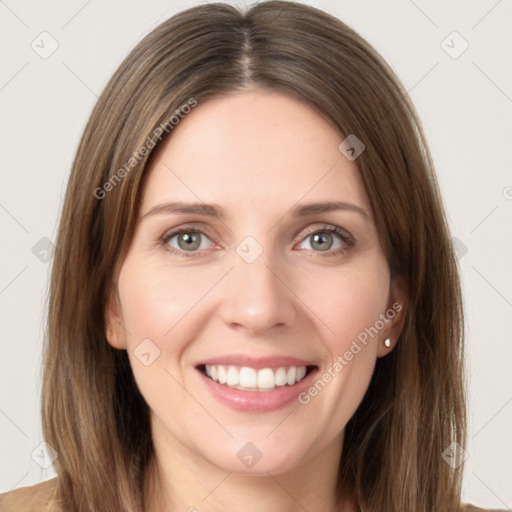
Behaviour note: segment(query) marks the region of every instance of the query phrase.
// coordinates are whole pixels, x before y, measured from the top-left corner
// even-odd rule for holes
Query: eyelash
[[[185,226],[165,234],[159,239],[159,243],[168,251],[177,256],[188,258],[198,257],[202,251],[190,251],[190,252],[179,250],[169,246],[169,240],[178,235],[185,233],[199,233],[211,239],[210,234],[205,230],[199,227],[193,226],[189,227]],[[341,228],[330,225],[325,225],[319,228],[314,228],[306,232],[301,241],[302,242],[314,234],[333,233],[337,234],[343,243],[347,245],[350,250],[355,244],[354,238]],[[341,247],[333,251],[325,251],[325,255],[320,251],[314,251],[318,257],[334,257],[345,253],[347,247]]]

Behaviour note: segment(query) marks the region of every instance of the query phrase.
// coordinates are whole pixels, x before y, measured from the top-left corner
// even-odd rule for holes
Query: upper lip
[[[218,365],[248,367],[256,369],[269,368],[274,368],[294,366],[317,366],[314,362],[293,357],[285,356],[252,357],[245,355],[239,355],[234,354],[230,355],[220,356],[203,360],[195,366],[212,365]]]

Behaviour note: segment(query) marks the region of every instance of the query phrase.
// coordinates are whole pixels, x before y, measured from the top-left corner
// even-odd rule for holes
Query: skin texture
[[[195,366],[206,358],[238,353],[256,357],[282,355],[306,359],[319,367],[319,375],[328,370],[339,355],[344,354],[360,333],[371,326],[402,297],[400,288],[392,281],[357,166],[337,150],[343,136],[311,108],[283,94],[254,89],[207,101],[194,108],[159,148],[148,171],[136,233],[121,267],[107,313],[112,332],[107,338],[114,347],[127,350],[138,387],[150,407],[156,462],[150,475],[151,500],[147,509],[197,510],[294,511],[301,505],[309,511],[335,510],[334,491],[345,426],[364,396],[377,359],[390,353],[400,332],[402,315],[396,314],[306,406],[295,400],[278,411],[254,413],[236,411],[219,402],[209,392]],[[225,220],[198,214],[147,214],[154,206],[173,201],[214,203],[223,208]],[[296,204],[343,200],[366,210],[368,217],[347,209],[294,218],[288,213]],[[165,242],[163,236],[182,226],[208,230],[193,258],[171,253],[169,247],[187,254],[177,235]],[[333,233],[332,247],[324,251],[314,247],[312,234],[327,226],[340,226],[356,241],[352,247]],[[249,235],[262,247],[263,253],[250,265],[236,252],[237,247]],[[145,338],[158,347],[160,355],[147,367],[133,353]],[[251,469],[242,464],[236,453],[249,441],[261,451],[261,458]],[[392,346],[385,348],[384,339],[391,338]]]

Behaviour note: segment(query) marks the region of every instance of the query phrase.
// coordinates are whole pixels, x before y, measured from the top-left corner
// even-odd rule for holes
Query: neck
[[[294,512],[306,510],[310,512],[352,512],[356,510],[352,501],[345,499],[339,501],[336,497],[336,483],[343,439],[342,435],[337,438],[321,452],[298,466],[284,473],[274,474],[270,472],[258,475],[251,475],[229,472],[215,466],[174,439],[166,439],[165,443],[154,442],[155,452],[147,469],[144,488],[145,512],[168,512],[179,510],[190,512],[200,512],[204,510],[211,512],[224,512],[228,510],[244,510],[244,512]]]

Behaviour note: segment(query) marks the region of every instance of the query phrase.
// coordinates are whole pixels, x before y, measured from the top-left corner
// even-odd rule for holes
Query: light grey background
[[[407,87],[422,119],[436,165],[452,232],[460,242],[460,265],[467,308],[470,426],[463,500],[487,507],[512,508],[512,449],[510,439],[512,420],[512,379],[509,367],[512,359],[512,274],[509,267],[512,260],[512,175],[511,171],[512,55],[512,2],[508,0],[457,1],[395,0],[386,2],[317,0],[306,2],[336,15],[360,32],[387,60]],[[2,240],[0,283],[1,340],[0,383],[0,492],[42,481],[54,476],[49,453],[38,446],[42,441],[39,416],[40,364],[47,284],[51,262],[44,237],[55,241],[56,227],[69,169],[84,125],[101,89],[128,52],[146,33],[174,13],[200,2],[150,0],[126,2],[5,0],[0,2],[0,60],[1,158],[0,221]],[[47,56],[53,44],[59,44],[55,52]]]

